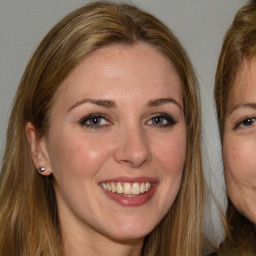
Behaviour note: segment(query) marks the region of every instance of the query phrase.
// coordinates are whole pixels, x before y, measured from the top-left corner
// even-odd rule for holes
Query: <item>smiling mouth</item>
[[[136,182],[132,183],[124,182],[102,182],[100,184],[102,188],[110,192],[119,194],[120,195],[129,197],[133,197],[137,195],[143,194],[147,192],[151,189],[152,185],[152,183],[148,182],[139,182],[141,183]]]

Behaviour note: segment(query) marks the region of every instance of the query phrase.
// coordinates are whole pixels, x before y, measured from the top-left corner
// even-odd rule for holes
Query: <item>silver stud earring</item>
[[[41,173],[45,172],[45,168],[44,167],[40,167],[39,166],[38,171]]]

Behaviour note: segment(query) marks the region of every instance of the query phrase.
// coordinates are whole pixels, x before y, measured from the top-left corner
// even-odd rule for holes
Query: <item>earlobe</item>
[[[26,125],[26,133],[30,146],[31,156],[34,163],[35,167],[40,174],[46,176],[50,175],[52,173],[49,159],[44,137],[39,137],[36,130],[35,126],[30,122],[29,121]]]

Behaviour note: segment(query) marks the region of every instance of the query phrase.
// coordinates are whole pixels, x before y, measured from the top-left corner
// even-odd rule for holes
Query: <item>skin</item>
[[[179,190],[181,181],[186,149],[186,131],[183,110],[183,101],[181,83],[179,77],[172,64],[160,53],[152,47],[145,44],[138,44],[133,46],[114,45],[99,49],[85,58],[60,86],[55,96],[54,102],[50,112],[50,124],[48,133],[40,140],[36,138],[35,127],[29,122],[27,126],[27,133],[31,146],[33,159],[36,167],[42,166],[47,169],[42,175],[53,175],[59,214],[65,249],[68,255],[87,255],[139,255],[143,244],[144,237],[149,234],[165,215],[173,204]],[[155,180],[155,193],[147,202],[139,206],[124,206],[111,199],[100,185],[102,181],[114,179],[142,178],[146,180],[150,178]],[[96,126],[91,126],[92,120],[87,118],[89,114],[104,113],[104,118],[96,118]]]
[[[235,83],[230,93],[225,122],[223,148],[223,155],[226,183],[229,196],[235,207],[252,222],[256,223],[256,156],[255,158],[256,150],[256,77],[256,60],[255,58],[249,61],[245,61],[242,65],[237,75]]]

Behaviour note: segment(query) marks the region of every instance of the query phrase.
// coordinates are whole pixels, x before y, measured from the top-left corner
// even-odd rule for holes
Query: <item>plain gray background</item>
[[[196,70],[200,84],[202,103],[203,125],[204,132],[203,137],[203,148],[206,180],[209,184],[215,198],[222,208],[225,207],[225,192],[220,153],[221,153],[212,93],[214,82],[214,74],[221,45],[225,31],[231,23],[235,13],[246,1],[238,0],[133,0],[128,3],[133,3],[156,16],[169,26],[178,37],[187,51]],[[38,44],[51,27],[69,12],[91,1],[79,0],[0,0],[0,121],[0,155],[2,158],[4,147],[6,129],[12,101],[16,90],[27,62]],[[221,240],[221,226],[216,205],[211,198],[211,205],[207,206],[207,214],[206,225],[216,235],[218,240]],[[211,214],[215,225],[211,226]]]

